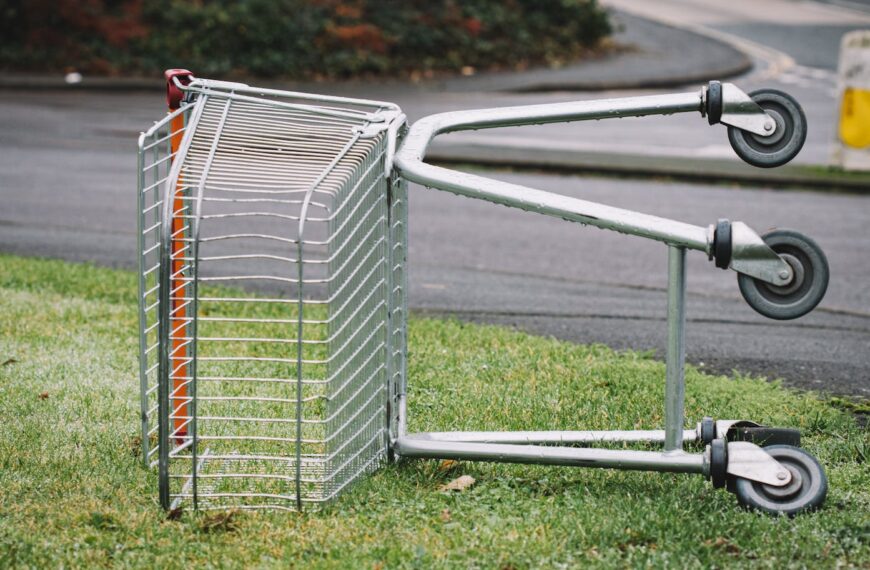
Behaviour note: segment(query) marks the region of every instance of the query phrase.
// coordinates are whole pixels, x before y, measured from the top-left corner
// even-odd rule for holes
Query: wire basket
[[[377,468],[387,455],[391,425],[389,409],[403,383],[405,342],[404,269],[407,205],[405,184],[388,173],[403,117],[392,104],[248,88],[243,85],[197,79],[185,86],[182,105],[139,138],[140,276],[140,370],[144,461],[158,468],[163,507],[297,509],[331,500],[360,476]]]

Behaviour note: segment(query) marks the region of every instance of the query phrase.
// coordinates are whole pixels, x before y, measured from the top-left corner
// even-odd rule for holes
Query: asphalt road
[[[864,9],[858,10],[806,0],[732,0],[728,2],[717,0],[662,0],[655,2],[637,2],[633,0],[602,0],[604,5],[669,24],[686,28],[716,40],[730,43],[752,56],[756,68],[745,76],[730,79],[746,91],[767,87],[784,90],[799,100],[806,112],[809,126],[807,140],[801,153],[794,161],[798,163],[826,164],[831,156],[837,117],[837,68],[841,36],[848,31],[870,29],[870,12],[864,0],[859,0],[856,5]],[[731,152],[726,139],[711,130],[704,131],[685,121],[694,117],[681,117],[669,122],[681,132],[670,131],[666,146],[670,153],[678,151],[684,156],[703,156],[727,158]],[[639,152],[656,145],[656,140],[647,136],[643,126],[632,125],[635,135],[625,131],[621,132],[625,140],[635,144]],[[604,142],[609,144],[613,139],[605,134]]]
[[[601,342],[619,348],[656,349],[661,355],[665,340],[667,248],[661,244],[550,219],[422,189],[412,195],[411,269],[413,306],[440,312],[458,312],[468,319],[512,324],[528,330],[582,342]],[[742,220],[760,230],[773,226],[798,228],[817,239],[828,254],[833,276],[825,302],[813,313],[792,323],[773,322],[754,313],[740,298],[734,273],[715,269],[702,254],[689,253],[687,350],[690,360],[710,370],[728,373],[733,369],[784,378],[787,384],[847,394],[870,396],[870,269],[860,262],[870,250],[870,240],[860,236],[870,217],[870,200],[862,197],[675,184],[495,173],[495,177],[564,194],[705,225],[719,216]]]
[[[469,320],[510,324],[538,333],[581,342],[600,342],[619,348],[662,350],[665,337],[666,249],[664,245],[415,187],[411,192],[410,299],[412,309],[438,314],[454,314]],[[759,231],[771,226],[792,227],[813,235],[829,255],[832,277],[828,295],[818,310],[798,321],[779,324],[755,314],[740,298],[734,274],[715,269],[700,253],[689,254],[688,359],[716,372],[746,371],[784,379],[785,384],[870,398],[870,271],[868,267],[870,198],[809,192],[770,191],[766,189],[492,172],[493,177],[702,225],[723,217],[744,221]],[[26,92],[0,91],[0,251],[130,267],[135,265],[135,135],[163,113],[161,97],[155,93]],[[572,141],[604,148],[692,154],[700,152],[730,154],[723,131],[707,128],[696,116],[616,121],[561,129],[553,126],[509,131],[506,136]],[[796,64],[773,76],[750,75],[738,84],[774,84],[798,91],[813,126],[806,153],[814,162],[826,156],[833,113],[831,74],[811,71],[831,68],[816,62],[819,68]],[[412,119],[441,110],[598,97],[602,94],[507,94],[443,93],[432,96],[382,85],[366,95],[399,101]],[[826,61],[836,60],[829,41],[827,45]],[[746,36],[755,34],[748,24],[738,30]],[[776,48],[795,46],[796,39]]]
[[[410,294],[412,308],[433,312],[456,314],[471,320],[512,324],[531,331],[583,342],[602,342],[618,348],[659,349],[664,345],[666,249],[663,245],[416,187],[411,191]],[[690,360],[716,371],[740,370],[784,378],[790,384],[848,394],[870,395],[870,269],[865,263],[870,242],[864,231],[870,221],[870,202],[864,197],[621,180],[524,174],[491,173],[494,177],[706,226],[720,217],[743,220],[759,230],[773,225],[799,228],[816,238],[829,254],[833,278],[821,310],[793,323],[774,323],[755,314],[740,300],[733,274],[714,269],[701,254],[689,254],[688,351]],[[0,92],[0,250],[125,267],[135,265],[134,151],[135,132],[161,112],[152,95],[38,93],[26,95]]]

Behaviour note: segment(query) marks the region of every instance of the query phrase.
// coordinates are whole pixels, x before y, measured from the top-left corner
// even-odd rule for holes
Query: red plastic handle
[[[191,82],[193,75],[189,70],[183,69],[169,69],[164,72],[164,76],[167,82],[167,103],[170,110],[177,110],[180,106],[185,93],[176,85],[173,79],[177,77],[179,82],[183,85],[187,85]]]

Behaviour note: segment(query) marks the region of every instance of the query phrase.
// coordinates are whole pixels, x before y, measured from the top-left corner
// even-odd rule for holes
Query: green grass
[[[138,427],[138,398],[135,281],[132,273],[50,261],[0,257],[0,567],[213,567],[452,568],[619,567],[870,567],[870,438],[840,402],[794,392],[760,379],[715,377],[688,370],[687,416],[745,417],[804,430],[805,447],[825,464],[831,484],[828,500],[822,511],[792,519],[763,516],[738,509],[734,497],[696,476],[530,466],[463,463],[445,471],[436,461],[410,461],[383,468],[320,512],[217,515],[186,513],[178,520],[168,520],[157,504],[157,474],[142,468],[135,446]],[[492,429],[654,428],[661,425],[662,364],[641,353],[615,352],[601,346],[579,346],[508,330],[433,319],[414,319],[410,324],[411,430]],[[443,494],[438,487],[461,474],[473,475],[477,484],[461,493]]]

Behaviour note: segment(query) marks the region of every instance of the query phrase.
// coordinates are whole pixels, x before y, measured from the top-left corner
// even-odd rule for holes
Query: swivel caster
[[[781,286],[773,285],[744,274],[738,274],[738,282],[741,293],[748,304],[759,313],[769,318],[780,320],[786,320],[798,318],[811,311],[824,297],[829,279],[829,270],[826,256],[820,247],[810,238],[796,231],[785,229],[775,229],[761,236],[764,242],[790,265],[793,271],[793,279],[788,284]]]
[[[776,127],[770,135],[764,136],[749,132],[736,127],[728,126],[728,135],[731,146],[739,157],[749,164],[761,168],[770,168],[782,165],[793,159],[801,149],[805,141],[807,133],[807,121],[804,113],[797,101],[787,94],[773,89],[762,89],[748,93],[752,100],[756,103],[774,120]]]
[[[770,514],[792,516],[817,509],[822,505],[826,497],[828,486],[827,479],[823,469],[815,457],[800,448],[784,445],[774,445],[763,449],[791,473],[791,480],[786,486],[778,487],[738,477],[733,477],[733,489],[739,503],[746,508]]]

